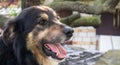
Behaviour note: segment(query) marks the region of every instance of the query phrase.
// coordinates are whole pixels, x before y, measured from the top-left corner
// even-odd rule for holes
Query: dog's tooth
[[[50,50],[50,48],[45,44],[44,46],[48,49]]]
[[[56,56],[60,55],[58,54],[60,53],[56,53]]]

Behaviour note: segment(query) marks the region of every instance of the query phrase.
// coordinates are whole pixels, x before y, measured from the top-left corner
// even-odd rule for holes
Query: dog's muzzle
[[[73,34],[74,30],[70,27],[66,27],[63,29],[63,33],[69,38],[73,36]]]
[[[43,50],[46,53],[47,56],[51,56],[53,58],[61,60],[65,58],[67,54],[66,50],[62,47],[61,43],[64,43],[67,41],[72,37],[74,30],[71,27],[65,27],[63,28],[62,32],[65,36],[63,38],[66,37],[65,39],[62,39],[62,38],[58,37],[58,40],[59,40],[58,42],[50,42],[50,41],[48,41],[43,44]],[[55,40],[51,40],[51,41],[55,41]],[[56,38],[57,38],[57,37]],[[56,40],[57,40],[57,39]]]

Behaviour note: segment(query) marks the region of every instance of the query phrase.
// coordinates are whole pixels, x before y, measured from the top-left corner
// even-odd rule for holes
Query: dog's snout
[[[69,37],[71,37],[73,32],[75,31],[73,29],[69,27],[65,27],[63,30],[63,33]]]

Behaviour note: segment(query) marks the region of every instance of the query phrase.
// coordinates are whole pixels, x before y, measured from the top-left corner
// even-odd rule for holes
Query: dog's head
[[[15,53],[19,55],[18,58],[25,54],[29,51],[38,59],[36,60],[42,60],[40,59],[41,57],[46,58],[51,57],[55,59],[59,59],[60,60],[66,57],[66,51],[62,48],[61,44],[62,44],[66,41],[72,36],[73,30],[73,29],[60,22],[59,17],[55,12],[54,10],[48,7],[44,6],[34,6],[25,9],[14,19],[8,23],[5,27],[3,34],[3,38],[4,42],[8,44],[8,42],[12,42],[13,40],[13,45],[15,52]]]

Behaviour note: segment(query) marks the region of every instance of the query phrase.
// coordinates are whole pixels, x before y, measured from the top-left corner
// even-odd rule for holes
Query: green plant
[[[74,21],[71,25],[72,26],[97,26],[101,23],[100,18],[101,17],[96,16],[92,16],[94,17],[82,17]]]
[[[12,17],[15,17],[19,14],[15,11],[17,10],[12,10],[10,14],[8,14]]]

